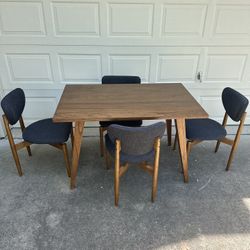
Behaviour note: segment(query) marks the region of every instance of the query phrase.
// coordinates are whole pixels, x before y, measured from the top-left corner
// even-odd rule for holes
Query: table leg
[[[76,179],[78,167],[82,140],[82,136],[84,127],[84,122],[81,122],[77,121],[76,123],[75,121],[75,126],[73,134],[73,145],[72,160],[71,177],[70,188],[73,189],[76,187]]]
[[[178,136],[178,134],[177,123],[175,119],[175,123],[176,133],[175,140],[173,148],[175,151],[176,147],[176,144],[178,144],[178,149],[180,157],[181,163],[181,165],[180,170],[182,174],[183,172],[183,168],[182,157],[180,147]]]
[[[181,118],[177,119],[176,118],[177,132],[178,132],[179,144],[181,158],[183,170],[184,182],[187,183],[188,181],[188,159],[187,155],[186,140],[186,132],[185,119]]]
[[[172,138],[172,119],[168,119],[167,121],[166,119],[167,128],[167,132],[168,142],[168,146],[171,146]]]

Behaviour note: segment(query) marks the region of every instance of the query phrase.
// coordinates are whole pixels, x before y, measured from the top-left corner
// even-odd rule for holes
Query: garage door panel
[[[52,21],[54,25],[55,36],[99,36],[100,32],[99,23],[100,23],[99,16],[99,3],[77,2],[72,2],[51,2],[53,17]]]
[[[43,6],[41,2],[32,2],[10,1],[0,2],[0,13],[1,27],[0,29],[3,36],[46,36],[46,31],[45,27],[44,20]]]
[[[207,58],[205,69],[205,76],[204,81],[208,82],[209,81],[215,81],[220,82],[218,81],[231,82],[238,82],[242,81],[244,71],[246,62],[248,55],[234,54],[235,55],[221,54],[209,54]]]
[[[64,83],[75,83],[80,82],[78,83],[89,82],[100,82],[101,80],[102,75],[101,70],[101,55],[95,55],[69,54],[60,54],[58,55],[60,66],[60,71],[61,81]]]
[[[42,82],[49,83],[53,84],[54,79],[53,78],[51,62],[49,54],[29,54],[19,53],[15,54],[6,54],[7,67],[8,69],[11,84],[20,82],[24,84],[31,82],[34,84],[38,84]]]
[[[220,98],[223,88],[230,86],[250,97],[250,4],[248,0],[187,0],[165,1],[137,0],[139,1],[101,0],[92,1],[86,0],[29,0],[25,1],[9,0],[2,0],[0,4],[0,87],[0,91],[4,94],[17,87],[22,87],[27,95],[27,108],[25,112],[25,119],[29,122],[52,115],[59,100],[65,84],[100,84],[102,76],[109,74],[136,75],[141,77],[143,83],[174,82],[182,82],[213,118],[221,121],[225,113]],[[249,117],[246,122],[250,123]]]

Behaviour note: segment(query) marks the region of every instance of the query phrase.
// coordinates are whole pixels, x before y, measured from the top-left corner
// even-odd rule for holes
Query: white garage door
[[[223,110],[220,98],[221,91],[226,85],[235,88],[250,97],[250,0],[136,0],[109,0],[86,1],[82,0],[46,0],[4,1],[0,0],[0,81],[3,95],[15,87],[23,87],[27,96],[27,104],[24,116],[27,123],[45,117],[52,116],[54,112],[63,88],[66,83],[99,83],[104,74],[126,74],[139,75],[143,82],[182,82],[214,119],[221,120],[223,115]],[[196,78],[199,73],[202,79]]]

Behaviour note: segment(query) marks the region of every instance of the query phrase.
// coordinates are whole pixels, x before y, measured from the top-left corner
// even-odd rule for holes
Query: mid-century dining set
[[[7,135],[19,176],[23,174],[17,151],[26,147],[29,156],[31,156],[30,144],[48,144],[63,151],[67,173],[70,178],[70,189],[76,188],[76,182],[84,125],[88,121],[98,121],[100,125],[100,153],[105,159],[107,168],[111,168],[112,158],[114,162],[114,187],[115,205],[118,206],[119,196],[119,187],[120,177],[124,175],[131,163],[137,165],[151,175],[153,180],[151,197],[152,203],[156,198],[160,152],[160,142],[166,127],[167,131],[168,145],[171,145],[172,120],[175,124],[176,132],[174,147],[178,144],[182,167],[184,182],[188,182],[188,156],[192,146],[205,140],[212,140],[217,141],[215,151],[219,150],[220,142],[232,146],[226,168],[229,169],[238,145],[246,116],[246,111],[249,101],[244,95],[229,87],[225,88],[222,93],[222,104],[225,109],[225,116],[222,124],[209,118],[206,112],[181,83],[148,83],[142,84],[139,76],[121,76],[113,75],[102,77],[102,84],[88,84],[66,85],[53,118],[43,119],[25,127],[22,116],[25,105],[25,95],[23,90],[19,88],[13,90],[2,99],[1,104],[4,113],[3,119]],[[235,139],[228,139],[226,129],[228,117],[239,124]],[[10,127],[19,121],[24,141],[15,143]],[[66,143],[71,136],[72,150],[72,159],[70,160]],[[159,121],[147,126],[142,126],[142,120],[163,120],[167,123]]]

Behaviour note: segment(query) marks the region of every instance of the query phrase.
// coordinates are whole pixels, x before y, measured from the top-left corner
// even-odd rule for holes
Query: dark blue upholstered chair
[[[129,166],[129,163],[139,164],[140,167],[148,172],[153,176],[152,193],[151,198],[152,202],[155,200],[157,188],[158,172],[159,165],[160,145],[160,139],[163,135],[165,130],[165,123],[159,122],[145,127],[128,127],[115,124],[108,126],[107,130],[107,134],[105,136],[105,141],[106,149],[105,155],[107,167],[109,167],[110,161],[110,156],[115,159],[114,183],[115,199],[115,205],[118,206],[119,194],[119,184],[120,178],[127,170]]]
[[[104,143],[103,139],[104,137],[104,133],[107,129],[108,126],[112,124],[117,124],[125,126],[134,127],[140,127],[142,124],[142,120],[121,120],[119,121],[101,121],[99,122],[100,126],[99,128],[100,138],[100,148],[101,156],[103,156],[104,150]],[[136,76],[132,76],[114,75],[107,75],[102,77],[102,84],[139,84],[142,82],[141,81],[140,77]]]
[[[25,105],[25,95],[23,90],[19,88],[16,88],[4,97],[1,102],[1,106],[4,112],[3,119],[9,142],[16,165],[19,176],[22,176],[23,174],[21,166],[17,152],[18,150],[26,147],[26,148],[30,157],[31,153],[30,144],[49,144],[63,151],[66,164],[67,173],[70,178],[70,166],[67,147],[65,143],[68,139],[72,129],[72,123],[53,123],[52,119],[44,119],[33,123],[27,127],[24,126],[22,115]],[[10,126],[15,124],[19,121],[22,132],[23,141],[19,143],[15,144],[13,136],[11,132]]]
[[[217,152],[219,148],[221,142],[232,146],[226,169],[228,171],[230,167],[234,154],[236,151],[246,116],[246,110],[249,102],[247,98],[235,90],[228,87],[223,90],[222,95],[222,102],[226,112],[225,113],[222,125],[215,121],[211,119],[194,119],[186,120],[186,128],[187,146],[187,150],[189,154],[192,146],[202,141],[207,140],[216,140],[217,142],[215,152]],[[226,137],[227,133],[225,128],[227,124],[228,116],[235,122],[239,122],[239,126],[234,140],[232,140]]]

